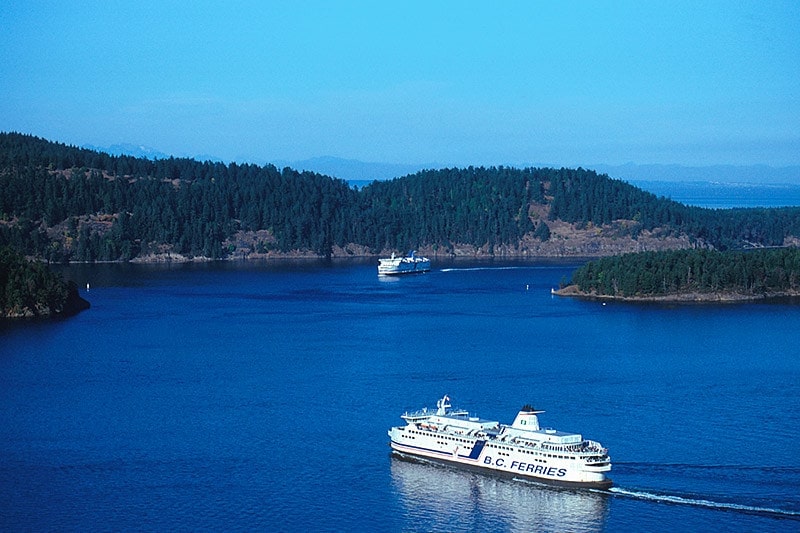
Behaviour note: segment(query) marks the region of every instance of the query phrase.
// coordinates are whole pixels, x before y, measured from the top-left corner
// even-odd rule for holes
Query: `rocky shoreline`
[[[614,232],[610,235],[603,235],[598,228],[578,230],[569,224],[551,221],[552,237],[545,242],[528,235],[515,245],[476,246],[468,244],[453,243],[448,246],[422,246],[416,249],[417,254],[435,259],[581,259],[607,257],[628,253],[691,248],[705,245],[701,242],[693,242],[686,236],[677,237],[661,235],[657,232],[643,231],[637,238]],[[389,256],[392,252],[404,254],[407,250],[381,250],[378,254],[362,245],[350,244],[343,246],[333,246],[329,255],[323,255],[310,250],[293,250],[285,252],[274,250],[263,252],[253,251],[251,244],[252,236],[240,237],[232,247],[232,251],[223,260],[319,259],[376,258]],[[188,256],[166,250],[135,257],[129,261],[135,263],[176,263],[213,261],[214,259],[201,256]]]
[[[738,303],[786,298],[800,297],[800,292],[793,291],[769,293],[746,294],[730,291],[702,292],[685,292],[661,295],[641,296],[627,296],[605,295],[583,292],[575,285],[569,285],[562,288],[552,290],[552,294],[560,296],[581,298],[590,300],[607,301],[616,301],[636,303]]]

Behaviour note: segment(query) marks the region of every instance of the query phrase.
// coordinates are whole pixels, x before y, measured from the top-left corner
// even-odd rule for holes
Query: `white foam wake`
[[[612,487],[608,491],[616,495],[651,501],[716,509],[739,511],[744,512],[785,516],[800,517],[800,512],[764,507],[747,505],[725,502],[717,502],[709,500],[684,497],[675,495],[661,494],[639,491],[632,491],[617,487]]]
[[[497,267],[478,267],[456,268],[444,268],[440,269],[440,272],[465,272],[469,271],[508,270],[538,270],[560,268],[558,267],[536,266],[499,266]]]

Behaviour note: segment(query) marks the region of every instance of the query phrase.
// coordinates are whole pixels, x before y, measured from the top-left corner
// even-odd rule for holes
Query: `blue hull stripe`
[[[473,461],[478,458],[483,450],[483,448],[486,444],[486,440],[480,440],[475,442],[475,446],[472,447],[472,452],[467,457],[467,459],[472,459]]]
[[[477,460],[481,453],[483,449],[486,442],[485,440],[478,440],[473,447],[469,456],[466,456],[467,459],[473,460]]]

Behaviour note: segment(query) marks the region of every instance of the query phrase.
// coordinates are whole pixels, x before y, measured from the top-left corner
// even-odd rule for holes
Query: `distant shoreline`
[[[73,261],[63,264],[67,265],[88,264],[165,264],[210,263],[218,262],[225,263],[235,262],[282,261],[348,261],[377,262],[379,258],[388,256],[392,252],[376,254],[333,254],[328,257],[313,253],[293,252],[285,253],[275,252],[265,254],[253,253],[246,255],[232,255],[222,258],[210,258],[202,256],[189,257],[178,254],[152,254],[133,258],[126,261],[95,261],[91,262]],[[485,253],[463,254],[440,253],[436,254],[417,251],[417,255],[425,256],[435,261],[449,262],[456,261],[547,261],[584,262],[599,258],[604,256],[586,255],[536,255],[520,253],[516,254],[491,254]]]
[[[603,295],[581,291],[576,285],[569,285],[562,288],[551,290],[552,294],[560,296],[602,301],[616,301],[638,303],[738,303],[786,298],[800,297],[800,292],[789,291],[755,294],[744,294],[732,291],[702,292],[695,291],[648,296],[629,296]]]

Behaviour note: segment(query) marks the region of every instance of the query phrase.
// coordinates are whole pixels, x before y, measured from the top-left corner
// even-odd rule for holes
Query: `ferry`
[[[423,257],[417,257],[412,250],[406,257],[397,257],[393,252],[390,258],[383,258],[379,259],[378,270],[378,275],[393,275],[428,272],[430,269],[430,259]]]
[[[563,432],[539,426],[538,415],[545,412],[527,405],[522,408],[511,425],[471,416],[468,411],[452,408],[448,395],[438,400],[436,410],[426,408],[401,415],[407,425],[392,427],[388,432],[393,453],[412,458],[420,458],[485,472],[560,486],[606,489],[613,485],[607,474],[612,469],[608,450],[598,442],[582,438],[581,434]]]

